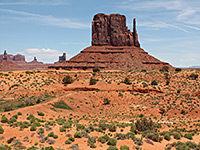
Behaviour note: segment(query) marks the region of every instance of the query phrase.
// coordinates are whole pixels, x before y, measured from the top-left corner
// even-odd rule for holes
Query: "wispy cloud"
[[[59,50],[55,49],[51,49],[47,48],[48,49],[42,48],[43,49],[33,48],[30,48],[26,49],[21,52],[18,52],[24,54],[28,60],[29,61],[30,61],[34,58],[32,57],[37,57],[38,61],[42,61],[41,60],[45,62],[46,63],[50,63],[58,61],[58,56],[62,55],[62,53],[64,53]],[[73,56],[70,54],[66,54],[67,59],[68,59]]]
[[[141,13],[141,11],[143,15],[150,20],[154,19],[162,22],[155,25],[149,27],[154,27],[158,26],[158,28],[166,28],[171,27],[180,30],[185,31],[183,32],[187,31],[183,25],[184,24],[196,25],[200,25],[200,1],[196,1],[178,0],[161,0],[163,1],[157,0],[146,1],[136,0],[126,0],[121,3],[118,3],[117,7],[122,9],[133,11]]]
[[[0,6],[7,5],[41,5],[46,6],[53,5],[51,6],[64,5],[69,5],[69,1],[68,3],[69,0],[4,0],[0,2]]]
[[[80,23],[80,22],[73,21],[67,18],[58,18],[48,15],[50,16],[43,15],[32,13],[21,11],[12,10],[8,9],[0,9],[1,12],[8,13],[14,15],[15,15],[14,19],[17,19],[21,21],[25,21],[29,22],[32,21],[37,22],[44,25],[48,25],[60,27],[65,28],[76,28],[81,29],[90,28],[89,24]]]
[[[148,27],[154,29],[159,30],[157,29],[166,28],[171,28],[180,30],[184,32],[188,32],[188,31],[181,27],[177,25],[172,24],[159,21],[155,21],[151,22],[143,22],[138,24],[138,26]]]

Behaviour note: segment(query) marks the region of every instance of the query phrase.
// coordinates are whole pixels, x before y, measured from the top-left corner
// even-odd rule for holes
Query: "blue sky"
[[[66,51],[68,58],[69,58],[77,54],[86,47],[91,45],[91,23],[94,15],[101,12],[106,14],[115,13],[119,13],[125,15],[127,18],[127,24],[132,31],[132,20],[135,16],[137,20],[137,28],[139,36],[139,40],[142,48],[160,60],[168,62],[174,66],[180,67],[189,66],[200,65],[200,1],[198,0],[115,0],[83,0],[85,1],[77,0],[0,0],[0,44],[1,54],[6,49],[8,53],[16,54],[18,53],[26,55],[26,61],[31,61],[35,55],[39,60],[48,63],[57,61],[59,55]]]

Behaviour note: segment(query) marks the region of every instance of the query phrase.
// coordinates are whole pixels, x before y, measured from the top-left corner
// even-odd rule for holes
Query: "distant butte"
[[[133,32],[130,31],[126,25],[126,18],[124,15],[116,14],[112,14],[108,15],[101,13],[94,15],[92,23],[92,46],[89,47],[81,51],[80,53],[69,60],[65,61],[61,61],[55,65],[49,66],[49,68],[62,69],[81,69],[85,70],[90,69],[96,66],[100,67],[101,69],[108,70],[122,70],[126,71],[130,70],[147,69],[160,69],[164,66],[169,66],[170,69],[174,68],[170,64],[163,62],[151,56],[146,52],[140,48],[140,45],[136,28],[136,19],[133,19]]]

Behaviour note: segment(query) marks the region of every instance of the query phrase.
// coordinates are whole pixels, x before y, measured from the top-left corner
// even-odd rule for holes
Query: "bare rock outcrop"
[[[94,16],[92,24],[92,45],[95,46],[133,46],[140,47],[139,40],[138,42],[138,37],[136,29],[136,22],[134,18],[133,28],[133,32],[130,31],[126,25],[126,18],[124,15],[116,14],[107,15],[100,13]]]

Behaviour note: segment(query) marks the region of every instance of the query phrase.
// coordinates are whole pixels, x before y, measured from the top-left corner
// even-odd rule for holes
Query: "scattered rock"
[[[146,138],[145,141],[146,142],[153,145],[155,144],[148,138]]]

